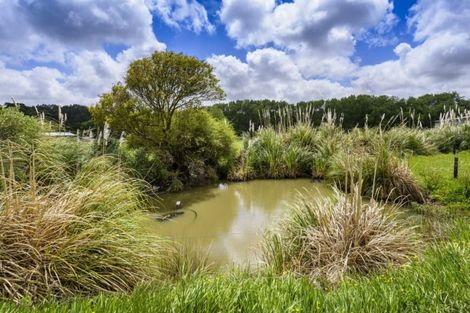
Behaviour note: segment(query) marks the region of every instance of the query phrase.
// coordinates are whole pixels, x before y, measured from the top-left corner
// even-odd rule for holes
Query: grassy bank
[[[135,165],[127,159],[120,141],[117,157],[99,156],[109,150],[105,138],[99,143],[38,138],[29,143],[19,127],[0,142],[0,293],[0,312],[312,312],[427,312],[462,312],[470,309],[469,282],[469,241],[468,210],[470,203],[470,152],[460,152],[460,178],[452,179],[453,155],[436,153],[448,150],[450,137],[466,142],[465,128],[453,127],[426,131],[401,127],[386,130],[366,128],[346,132],[330,122],[315,128],[303,123],[287,128],[263,128],[244,138],[244,146],[234,166],[229,141],[207,135],[212,145],[203,140],[193,147],[194,156],[184,160],[168,159],[176,172],[182,171],[198,180],[216,168],[226,171],[235,180],[266,178],[310,177],[322,179],[336,185],[337,193],[334,201],[305,198],[296,206],[291,204],[291,215],[275,236],[266,236],[267,247],[274,247],[265,267],[252,271],[209,271],[195,255],[148,236],[141,227],[150,186],[132,176],[143,163],[135,154]],[[179,148],[179,143],[187,136],[187,125],[181,122],[174,144]],[[393,210],[379,200],[394,200],[407,203],[407,207]],[[230,160],[223,158],[210,147],[217,147],[230,154]],[[201,121],[190,117],[197,130]],[[150,161],[160,161],[160,154]]]
[[[242,272],[233,272],[226,274],[196,276],[181,280],[175,283],[157,284],[141,288],[128,296],[101,296],[91,299],[75,299],[65,303],[52,302],[33,308],[26,305],[15,306],[8,304],[0,304],[0,311],[5,312],[164,312],[464,312],[470,310],[470,270],[468,242],[470,238],[470,226],[462,220],[455,225],[447,242],[431,246],[422,257],[406,267],[376,276],[345,280],[333,288],[319,288],[306,279],[297,278],[293,275],[277,276],[264,272],[253,274]]]
[[[470,234],[467,211],[461,211],[457,214],[445,207],[432,205],[436,209],[432,211],[428,206],[419,206],[417,210],[404,208],[422,221],[429,219],[436,221],[436,212],[446,211],[445,221],[449,226],[439,238],[429,237],[425,239],[424,252],[410,263],[404,266],[366,275],[349,275],[335,284],[320,281],[314,282],[305,277],[301,277],[291,272],[280,276],[268,270],[252,272],[232,270],[225,273],[205,273],[185,276],[176,280],[169,280],[140,287],[130,294],[110,295],[101,295],[91,298],[72,298],[64,301],[52,300],[32,307],[26,299],[20,305],[4,302],[0,304],[0,312],[165,312],[465,312],[470,310],[470,254],[469,246]],[[420,185],[427,166],[421,166],[423,159],[432,164],[445,175],[449,174],[448,163],[453,160],[451,155],[436,155],[427,157],[414,157],[409,160]],[[463,167],[470,154],[464,152],[461,156]],[[423,233],[429,229],[421,229]]]
[[[410,159],[409,165],[421,187],[429,194],[431,199],[444,205],[453,210],[470,210],[470,151],[464,151],[457,154],[459,161],[459,177],[456,179],[453,178],[454,163],[454,156],[452,153],[427,156],[415,156]]]

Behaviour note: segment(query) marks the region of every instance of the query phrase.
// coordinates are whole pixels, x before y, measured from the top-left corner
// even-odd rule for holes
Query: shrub
[[[444,125],[443,127],[431,129],[427,133],[428,140],[436,146],[440,152],[444,152],[444,153],[453,151],[454,145],[457,150],[466,150],[470,149],[470,124],[464,124],[462,125]]]
[[[130,147],[126,142],[120,146],[118,152],[122,162],[127,167],[133,170],[135,175],[153,185],[166,186],[170,185],[172,179],[171,172],[167,169],[165,164],[157,156],[143,148],[135,147],[137,148]]]
[[[305,126],[297,126],[289,129],[287,132],[278,132],[271,128],[264,128],[259,130],[253,139],[246,138],[244,142],[244,149],[238,162],[237,166],[231,173],[229,177],[236,180],[241,180],[258,177],[265,178],[293,178],[301,176],[309,176],[313,160],[313,154],[309,145],[312,138],[308,139],[309,136],[313,135],[313,131],[309,132]]]
[[[310,125],[304,124],[298,124],[289,128],[285,135],[285,139],[287,143],[306,148],[310,149],[314,147],[318,138],[317,133]]]
[[[284,177],[284,165],[283,161],[284,147],[281,136],[272,128],[265,128],[258,131],[250,150],[251,157],[250,161],[253,168],[259,177],[278,178]]]
[[[428,139],[424,131],[420,129],[404,127],[398,127],[392,128],[383,133],[384,140],[390,144],[390,148],[394,151],[404,154],[429,155],[438,152],[435,144]]]
[[[312,176],[315,178],[325,178],[329,172],[333,158],[336,154],[347,147],[350,143],[347,139],[346,134],[329,124],[324,124],[318,129],[317,136],[317,140],[314,148],[312,172]]]
[[[173,159],[174,165],[181,174],[183,181],[190,185],[195,185],[200,184],[205,181],[212,181],[216,179],[218,175],[222,177],[226,177],[229,169],[235,161],[239,151],[236,135],[231,125],[225,120],[219,120],[213,117],[206,110],[185,110],[177,113],[172,128],[170,129],[168,143],[168,151]]]
[[[371,137],[367,145],[362,145],[355,139],[353,144],[347,145],[332,157],[332,159],[327,177],[335,182],[344,189],[348,186],[347,181],[348,177],[356,178],[361,176],[364,182],[363,194],[373,198],[377,196],[381,199],[390,199],[394,201],[402,201],[406,202],[415,201],[419,203],[423,203],[425,198],[414,178],[407,164],[402,158],[400,153],[395,151],[382,135]]]
[[[8,140],[19,143],[22,142],[28,143],[32,143],[39,136],[41,127],[38,121],[34,118],[25,115],[18,110],[14,108],[0,108],[0,140]]]
[[[239,156],[234,164],[229,171],[227,178],[232,181],[244,181],[255,177],[255,172],[252,166],[253,149],[252,148],[253,141],[248,135],[244,135],[242,139],[242,148]]]
[[[141,233],[142,208],[144,203],[139,182],[131,178],[119,167],[113,165],[109,158],[102,157],[93,160],[85,165],[73,180],[41,187],[36,180],[34,153],[29,166],[29,180],[25,182],[17,181],[11,174],[13,169],[1,171],[0,179],[6,186],[4,191],[0,193],[0,297],[14,300],[29,299],[34,302],[39,301],[47,297],[62,297],[74,295],[87,295],[105,292],[130,291],[140,283],[160,276],[159,262],[163,246],[160,241]],[[1,164],[12,155],[1,155]]]
[[[331,198],[317,198],[309,199],[308,195],[303,195],[293,207],[293,211],[290,217],[281,224],[280,230],[267,236],[264,242],[263,257],[266,263],[271,266],[277,272],[293,272],[310,277],[312,280],[325,279],[331,282],[336,282],[348,273],[367,273],[385,268],[391,265],[398,265],[407,262],[417,251],[418,241],[413,229],[398,219],[396,207],[378,203],[372,200],[364,203],[361,196],[360,188],[356,184],[351,195],[345,195],[336,190],[335,196]]]
[[[78,141],[76,139],[64,138],[47,138],[37,142],[37,148],[35,152],[36,161],[37,179],[50,183],[59,182],[64,179],[72,179],[79,171],[93,156],[92,142]]]
[[[225,120],[220,120],[213,117],[206,111],[201,109],[188,109],[175,113],[171,128],[164,134],[158,131],[158,127],[155,128],[155,135],[151,139],[132,134],[127,139],[127,143],[121,151],[124,162],[136,170],[150,183],[166,187],[174,191],[176,187],[180,189],[183,185],[190,186],[204,184],[216,180],[220,177],[227,177],[229,170],[235,162],[240,150],[238,140],[231,125]]]

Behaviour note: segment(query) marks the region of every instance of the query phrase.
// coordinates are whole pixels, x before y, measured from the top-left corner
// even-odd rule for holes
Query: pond
[[[266,229],[276,224],[284,214],[288,212],[291,204],[298,196],[298,192],[307,190],[314,196],[322,196],[328,192],[328,187],[324,184],[307,179],[296,179],[294,180],[258,180],[246,182],[232,183],[196,188],[184,192],[164,195],[160,203],[160,207],[167,211],[175,210],[177,201],[181,201],[181,214],[165,221],[159,221],[158,217],[163,214],[152,214],[150,225],[152,231],[159,235],[170,238],[193,248],[203,250],[212,262],[220,264],[234,264],[255,265],[259,263],[259,244]]]

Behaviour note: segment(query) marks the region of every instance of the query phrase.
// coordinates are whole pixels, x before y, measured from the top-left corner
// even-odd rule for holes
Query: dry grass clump
[[[162,252],[162,243],[141,233],[140,221],[143,217],[141,211],[143,200],[138,182],[131,178],[118,166],[113,166],[109,159],[104,157],[93,160],[84,167],[72,181],[46,186],[39,185],[36,180],[34,154],[27,163],[29,168],[27,181],[19,181],[15,179],[12,154],[0,154],[0,179],[4,188],[0,192],[0,297],[17,301],[28,299],[34,303],[45,298],[95,294],[101,292],[116,292],[129,291],[142,282],[159,276],[159,256]]]
[[[311,198],[307,195],[302,195],[299,200],[293,207],[292,215],[281,224],[279,231],[269,235],[264,242],[263,256],[266,263],[273,267],[275,271],[283,273],[289,271],[308,276],[311,280],[325,279],[330,282],[337,282],[347,273],[368,273],[386,268],[391,265],[405,264],[418,250],[419,243],[414,228],[408,226],[398,218],[396,206],[390,205],[385,205],[372,200],[368,202],[363,202],[359,185],[354,185],[352,195],[344,194],[337,190],[333,198]]]

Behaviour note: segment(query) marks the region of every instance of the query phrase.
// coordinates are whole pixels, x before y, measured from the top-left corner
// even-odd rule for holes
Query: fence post
[[[458,165],[459,161],[458,158],[456,154],[456,147],[455,143],[453,148],[454,160],[454,179],[458,178],[458,169],[459,163]]]

